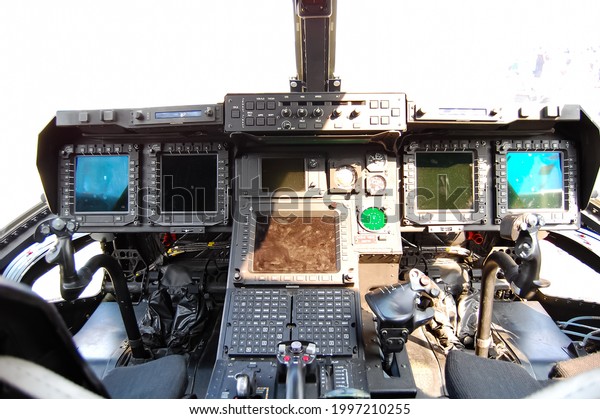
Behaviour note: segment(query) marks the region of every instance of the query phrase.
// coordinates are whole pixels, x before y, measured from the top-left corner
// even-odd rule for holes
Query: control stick
[[[287,370],[286,379],[286,399],[304,399],[304,391],[306,371],[306,366],[312,363],[316,357],[316,347],[315,343],[303,341],[288,341],[279,344],[277,358],[280,363],[285,366]]]
[[[501,237],[515,242],[515,251],[519,264],[504,252],[491,252],[486,259],[483,266],[483,271],[476,344],[476,354],[481,357],[487,358],[491,341],[491,328],[496,279],[498,271],[502,271],[512,288],[519,297],[529,299],[534,296],[537,289],[549,286],[550,282],[539,278],[541,263],[541,252],[537,236],[538,230],[546,223],[541,215],[532,214],[508,215],[501,221],[500,232]]]
[[[411,269],[408,273],[408,283],[382,287],[371,291],[365,295],[366,301],[376,317],[378,333],[384,358],[383,366],[388,372],[392,364],[394,353],[402,351],[411,332],[430,321],[434,316],[434,309],[430,307],[424,308],[420,307],[421,297],[426,295],[436,299],[440,294],[440,289],[430,278],[418,269]]]
[[[77,230],[79,226],[76,221],[68,218],[57,217],[43,222],[36,228],[34,239],[41,243],[50,235],[57,235],[57,245],[46,254],[46,261],[50,264],[58,264],[60,271],[60,288],[61,296],[67,301],[72,301],[78,298],[89,284],[97,271],[103,267],[108,274],[113,285],[132,353],[134,358],[147,358],[148,354],[144,348],[134,311],[126,280],[121,267],[117,260],[108,255],[102,254],[92,257],[78,272],[75,267],[74,250],[72,239],[73,235]]]

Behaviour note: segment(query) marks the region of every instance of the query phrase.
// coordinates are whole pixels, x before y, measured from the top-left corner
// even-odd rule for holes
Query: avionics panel
[[[429,140],[411,143],[407,146],[403,157],[404,179],[404,214],[403,221],[405,225],[457,225],[485,223],[487,215],[487,181],[490,168],[488,155],[490,147],[486,140]]]
[[[239,192],[241,196],[257,197],[261,196],[268,197],[302,198],[319,197],[323,195],[327,188],[325,170],[325,157],[319,154],[277,153],[261,154],[245,155],[239,160],[236,167]]]
[[[176,127],[181,128],[186,125],[223,125],[222,104],[203,104],[199,105],[124,109],[106,109],[92,110],[58,111],[56,115],[56,126],[76,126],[83,130],[87,130],[87,127],[97,127],[118,126],[129,129],[143,127],[158,127],[169,128]]]
[[[241,244],[234,249],[232,266],[234,270],[234,283],[246,285],[300,284],[323,285],[341,284],[352,282],[357,268],[353,265],[349,256],[350,244],[346,239],[350,235],[351,223],[348,208],[339,204],[334,210],[322,202],[297,201],[297,205],[289,204],[248,202],[246,207],[241,208],[241,219],[235,242]]]
[[[67,145],[61,148],[59,155],[59,212],[62,217],[74,217],[79,223],[81,227],[106,225],[123,226],[136,222],[138,217],[137,192],[139,185],[139,154],[137,145],[127,144],[82,144],[78,145]]]
[[[578,225],[576,155],[576,151],[572,142],[563,140],[557,137],[544,136],[533,139],[513,140],[503,140],[496,143],[495,167],[497,180],[496,193],[496,223],[500,223],[501,219],[508,214],[530,212],[542,215],[546,224],[555,225]]]
[[[378,132],[391,130],[406,131],[406,96],[402,93],[356,93],[322,92],[318,93],[306,92],[300,93],[229,94],[225,98],[224,110],[225,114],[225,132],[291,133],[296,134],[315,132]]]
[[[145,200],[148,204],[149,219],[153,224],[163,226],[202,226],[224,224],[228,221],[227,200],[228,178],[228,153],[222,143],[156,143],[147,146],[145,153],[147,157],[147,182],[149,190]]]

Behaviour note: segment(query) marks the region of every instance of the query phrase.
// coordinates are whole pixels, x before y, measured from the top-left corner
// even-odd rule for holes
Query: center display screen
[[[474,210],[474,177],[473,172],[474,158],[472,152],[416,152],[416,161],[417,203],[417,210],[422,211],[457,210]]]
[[[217,154],[192,154],[188,155],[182,154],[172,155],[164,154],[161,160],[161,175],[162,193],[161,208],[162,212],[212,212],[217,211]]]
[[[99,156],[79,155],[75,159],[75,184],[74,188],[75,194],[75,213],[126,213],[129,209],[128,193],[129,189],[129,155]]]
[[[338,220],[336,216],[326,215],[317,217],[302,217],[258,216],[256,222],[256,230],[252,271],[259,273],[332,273],[338,271],[338,264],[336,246],[336,237]]]
[[[557,151],[540,152],[507,152],[508,208],[512,210],[529,209],[562,209],[564,200],[563,183],[563,171],[561,161],[561,153]]]
[[[274,192],[281,189],[299,192],[304,192],[306,189],[304,158],[287,158],[263,158],[261,161],[261,185],[264,192]]]

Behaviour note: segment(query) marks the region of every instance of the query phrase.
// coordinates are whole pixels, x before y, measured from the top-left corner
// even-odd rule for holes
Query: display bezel
[[[553,136],[541,136],[533,139],[523,139],[501,140],[496,142],[495,153],[495,167],[496,187],[495,202],[496,212],[495,223],[499,224],[506,215],[513,214],[532,213],[541,214],[544,218],[545,225],[570,225],[577,226],[579,222],[579,215],[577,203],[577,154],[573,143]],[[509,208],[509,199],[508,158],[509,153],[554,153],[559,153],[562,173],[562,208]]]
[[[325,158],[322,154],[309,154],[298,152],[289,152],[285,153],[262,153],[242,156],[236,163],[236,178],[240,196],[272,198],[281,199],[297,199],[317,197],[322,197],[327,189]],[[275,190],[266,190],[263,184],[262,174],[263,174],[263,161],[277,159],[285,160],[291,159],[303,162],[304,174],[304,185],[303,190],[286,187],[282,187]]]
[[[487,179],[489,168],[487,152],[488,148],[487,142],[483,140],[459,140],[428,140],[411,143],[405,147],[403,158],[404,184],[403,207],[404,211],[403,218],[403,225],[455,225],[478,224],[484,222],[487,217]],[[417,160],[419,155],[442,153],[450,155],[451,153],[470,154],[472,158],[472,208],[442,209],[419,209],[418,204],[418,199],[420,192],[418,181],[418,171]]]
[[[149,159],[149,165],[154,168],[150,181],[149,190],[147,197],[149,210],[148,218],[154,225],[169,226],[184,226],[188,227],[224,224],[228,223],[228,183],[229,179],[228,158],[228,152],[222,143],[172,143],[158,144],[148,146],[147,151]],[[208,210],[194,210],[190,211],[182,210],[168,210],[163,206],[164,188],[162,163],[165,156],[172,158],[181,158],[184,163],[186,158],[193,156],[210,156],[216,160],[215,180],[216,187],[215,208]]]
[[[239,244],[233,251],[230,269],[233,280],[236,285],[281,285],[310,284],[316,286],[338,285],[351,283],[356,280],[358,273],[357,259],[351,258],[352,246],[349,240],[344,240],[352,229],[352,219],[346,206],[338,205],[334,210],[318,200],[302,202],[298,201],[293,205],[277,201],[265,202],[254,202],[254,206],[244,206],[240,208],[240,219],[234,232],[236,236],[234,240]],[[257,228],[257,219],[264,217],[323,217],[335,217],[335,258],[337,270],[333,272],[257,272],[253,271]]]
[[[139,154],[137,146],[132,144],[79,144],[75,145],[66,145],[59,152],[60,159],[59,168],[59,195],[60,199],[59,214],[64,217],[73,217],[79,223],[81,231],[85,231],[86,227],[105,226],[123,226],[133,223],[138,217],[139,207],[137,201],[137,191],[139,187]],[[77,197],[76,190],[78,181],[77,176],[77,163],[79,158],[92,157],[102,158],[120,156],[128,158],[127,171],[127,210],[119,211],[82,211],[77,209]]]

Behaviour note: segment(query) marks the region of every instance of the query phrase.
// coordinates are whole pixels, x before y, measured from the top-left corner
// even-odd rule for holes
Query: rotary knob
[[[292,116],[292,112],[289,108],[285,108],[281,110],[281,114],[282,116],[287,118]]]
[[[350,117],[352,119],[353,119],[359,116],[360,115],[360,111],[359,109],[355,109],[351,112]]]
[[[339,109],[335,109],[332,111],[331,118],[334,119],[340,117],[342,115],[342,111]]]
[[[323,114],[323,110],[320,108],[315,108],[312,113],[314,117],[321,117]]]
[[[304,108],[299,108],[297,111],[297,116],[301,118],[303,118],[307,116],[308,115],[308,111]]]
[[[292,128],[292,126],[291,122],[286,120],[287,121],[283,121],[281,125],[284,130],[288,130]]]

